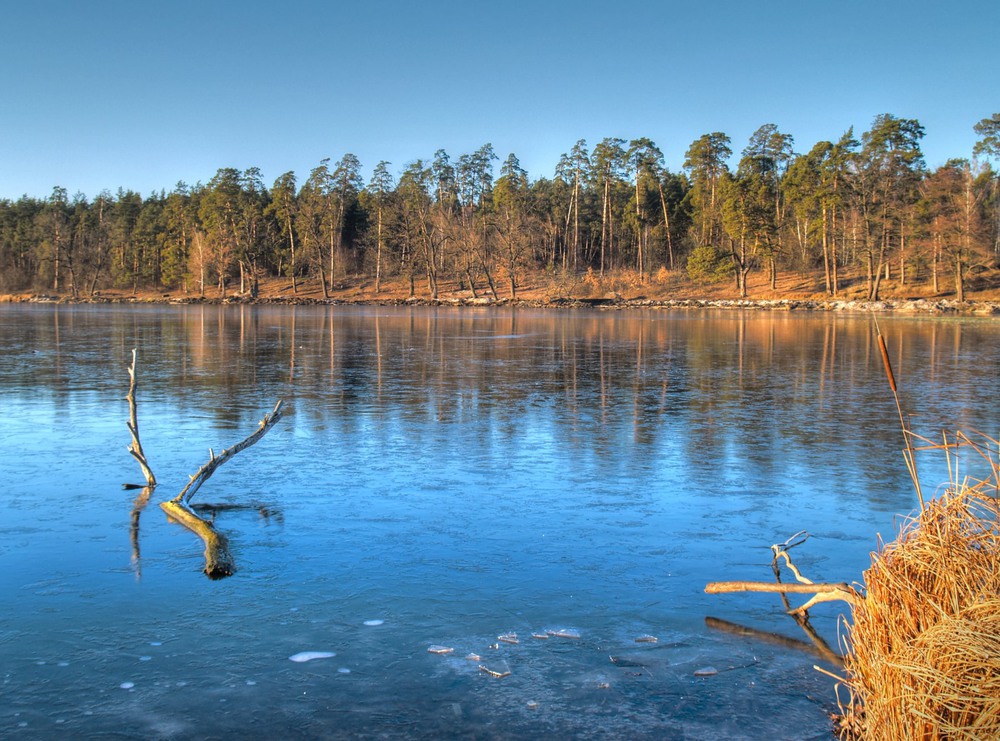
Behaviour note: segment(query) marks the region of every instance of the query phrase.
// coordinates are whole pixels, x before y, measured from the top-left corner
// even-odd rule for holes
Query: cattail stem
[[[925,510],[925,504],[917,472],[912,443],[912,433],[909,429],[902,411],[898,393],[897,385],[892,368],[885,340],[880,331],[876,318],[873,314],[877,336],[877,340],[886,373],[887,379],[894,398],[905,443],[904,459],[918,498],[921,510]]]
[[[888,381],[891,389],[895,395],[897,392],[897,387],[891,365],[885,341],[882,335],[878,332],[877,339],[887,376]]]

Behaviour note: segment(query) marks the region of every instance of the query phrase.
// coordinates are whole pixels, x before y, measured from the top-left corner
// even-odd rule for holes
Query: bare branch
[[[140,465],[148,487],[155,487],[157,482],[147,460],[140,441],[137,417],[136,392],[136,364],[137,348],[132,349],[132,362],[128,369],[130,384],[127,396],[130,415],[127,425],[133,439],[127,449]]]
[[[789,612],[793,615],[806,615],[808,610],[813,606],[819,603],[840,600],[846,601],[853,606],[858,595],[852,588],[849,592],[838,590],[819,592],[817,593],[801,606]]]
[[[814,583],[806,577],[803,576],[791,560],[786,550],[777,545],[773,545],[772,550],[774,557],[772,563],[772,567],[775,572],[776,578],[780,580],[780,575],[778,559],[783,558],[787,566],[792,572],[799,583],[810,585]]]
[[[746,581],[727,581],[725,582],[714,582],[707,584],[704,591],[709,594],[716,594],[738,592],[796,593],[800,594],[812,594],[824,592],[838,592],[844,595],[841,599],[852,601],[857,592],[846,583],[821,583],[801,584]]]
[[[245,439],[229,448],[224,450],[217,457],[210,448],[210,459],[191,477],[188,485],[170,502],[187,504],[200,487],[215,471],[219,467],[240,452],[258,442],[281,417],[282,400],[279,400],[270,414],[266,415],[260,422],[257,430]]]
[[[773,554],[772,567],[777,582],[782,582],[779,559],[783,558],[787,566],[791,570],[797,581],[803,584],[813,584],[812,580],[802,575],[789,556],[788,550],[805,542],[811,536],[805,531],[800,531],[789,537],[783,544],[772,544],[771,549]],[[786,611],[790,611],[786,596],[782,593],[782,599],[786,607]]]

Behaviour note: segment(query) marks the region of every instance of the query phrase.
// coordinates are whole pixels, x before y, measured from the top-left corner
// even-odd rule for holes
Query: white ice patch
[[[562,628],[564,629],[551,630],[547,630],[548,635],[553,637],[575,639],[579,639],[581,636],[580,631],[572,628]]]
[[[299,663],[307,662],[313,660],[331,658],[337,655],[333,652],[313,651],[305,651],[294,654],[288,658],[292,661]]]

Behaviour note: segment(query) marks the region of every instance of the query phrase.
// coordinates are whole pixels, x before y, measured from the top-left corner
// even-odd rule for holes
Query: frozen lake
[[[826,738],[834,683],[812,667],[837,668],[814,653],[764,636],[764,632],[812,645],[773,595],[705,595],[709,580],[771,580],[769,546],[805,529],[813,537],[793,552],[805,574],[817,581],[859,580],[879,533],[891,538],[896,517],[913,511],[917,500],[899,452],[903,442],[869,317],[798,313],[230,306],[0,306],[0,595],[0,738],[476,738],[779,739]],[[905,407],[917,432],[937,438],[945,428],[997,433],[1000,324],[992,320],[881,317]],[[262,441],[218,470],[193,501],[216,505],[215,526],[228,537],[238,572],[218,582],[204,577],[201,542],[155,506],[176,495],[209,454],[245,438],[280,397],[287,414]],[[127,446],[127,368],[133,346],[139,348],[139,418],[143,445],[160,483],[147,507],[138,510],[123,483],[143,480]],[[812,626],[836,648],[840,602],[814,608]],[[927,495],[948,477],[943,459],[917,459]],[[761,632],[729,632],[711,617]]]

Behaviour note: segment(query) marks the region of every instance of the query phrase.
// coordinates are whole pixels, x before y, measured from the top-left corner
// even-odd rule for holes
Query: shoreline
[[[433,299],[420,297],[408,298],[326,298],[278,296],[251,298],[241,295],[223,297],[159,296],[115,296],[73,297],[39,293],[0,296],[0,303],[18,303],[76,305],[115,304],[150,305],[263,305],[312,306],[417,306],[444,307],[512,307],[544,309],[591,308],[604,310],[653,309],[707,309],[834,312],[843,313],[890,313],[910,315],[1000,316],[1000,301],[959,301],[947,299],[887,299],[876,301],[841,299],[778,299],[680,298],[676,299],[563,297],[559,298],[527,299],[454,297]]]

